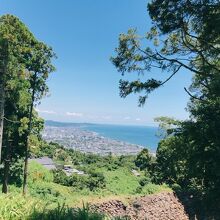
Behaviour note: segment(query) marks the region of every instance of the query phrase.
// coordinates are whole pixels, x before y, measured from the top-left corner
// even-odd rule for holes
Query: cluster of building
[[[89,131],[76,127],[58,127],[46,126],[46,127],[43,133],[43,137],[46,141],[51,142],[55,142],[62,145],[67,148],[71,148],[83,152],[90,153],[94,153],[102,155],[106,155],[110,153],[117,155],[136,154],[142,150],[141,146],[120,141],[119,141],[104,137],[94,132]]]
[[[39,158],[33,158],[28,161],[31,161],[29,162],[34,161],[44,166],[46,169],[51,170],[56,170],[57,168],[57,166],[51,158],[47,157],[43,157]],[[85,175],[84,171],[81,171],[74,168],[73,167],[72,165],[64,165],[62,168],[62,169],[66,174],[67,176],[71,176],[73,174],[81,175]]]
[[[84,171],[81,171],[76,169],[71,166],[73,165],[64,165],[63,171],[65,172],[67,176],[71,176],[73,174],[81,175],[85,175]]]
[[[44,166],[46,169],[51,170],[55,170],[57,169],[56,165],[51,158],[47,157],[43,157],[39,158],[33,158],[28,161],[31,161],[29,162],[34,161]],[[74,168],[73,167],[72,165],[64,165],[62,169],[64,171],[67,176],[71,176],[73,174],[82,175],[86,175],[84,171],[81,171]],[[133,175],[139,177],[140,175],[140,173],[136,170],[132,169],[131,171]]]

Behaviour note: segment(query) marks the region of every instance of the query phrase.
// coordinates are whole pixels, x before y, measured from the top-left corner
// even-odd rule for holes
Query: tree
[[[10,87],[8,87],[5,98],[5,122],[3,136],[4,137],[3,141],[2,160],[3,158],[4,170],[3,183],[2,192],[7,194],[8,190],[8,184],[9,174],[11,163],[16,161],[22,156],[24,151],[23,144],[24,140],[24,136],[21,131],[22,127],[22,121],[27,112],[27,107],[29,94],[27,90],[28,86],[26,78],[24,74],[23,77],[17,77],[10,79]]]
[[[5,139],[4,143],[6,146],[4,161],[4,169],[3,192],[7,192],[7,186],[11,157],[16,158],[16,154],[12,156],[12,145],[23,146],[23,152],[18,153],[20,157],[24,151],[25,153],[24,180],[24,194],[26,193],[27,173],[28,168],[27,167],[31,141],[38,140],[32,135],[36,135],[36,128],[40,128],[42,124],[42,120],[36,120],[36,115],[34,112],[34,105],[47,93],[48,89],[46,81],[50,72],[55,71],[51,61],[55,55],[50,47],[46,46],[44,43],[37,41],[27,28],[19,19],[12,15],[5,15],[0,18],[0,42],[1,54],[3,55],[0,60],[1,68],[2,71],[0,75],[0,119],[0,154],[2,144],[3,124],[4,118],[7,122],[7,129],[4,129],[4,135]],[[5,117],[4,112],[7,107],[7,118]]]
[[[149,169],[152,161],[151,155],[149,153],[148,149],[146,148],[142,150],[137,156],[135,160],[135,165],[141,169],[139,170]]]
[[[28,123],[26,132],[25,149],[25,154],[24,175],[23,190],[23,194],[26,195],[27,189],[28,164],[29,152],[29,144],[30,140],[29,139],[31,134],[33,121],[33,110],[35,103],[39,101],[43,96],[45,96],[48,91],[48,87],[47,86],[46,81],[49,75],[49,73],[53,72],[55,69],[51,62],[52,62],[52,58],[56,56],[55,55],[50,47],[41,42],[36,42],[33,46],[31,52],[28,57],[27,63],[27,69],[29,74],[30,86],[29,91],[31,95],[31,99],[29,104]]]
[[[220,66],[219,59],[220,48],[218,46],[220,41],[219,32],[220,34],[219,22],[219,1],[208,0],[203,3],[200,0],[188,1],[179,0],[177,5],[176,1],[168,0],[155,0],[148,4],[148,10],[154,25],[148,33],[143,37],[137,35],[137,31],[134,29],[129,30],[127,34],[121,34],[119,38],[119,45],[116,49],[116,56],[111,58],[112,62],[123,75],[127,72],[136,72],[140,74],[158,69],[171,74],[164,80],[153,78],[143,81],[139,79],[135,81],[120,80],[119,86],[120,88],[120,94],[123,98],[132,93],[144,92],[139,98],[139,104],[143,105],[149,93],[164,85],[178,73],[182,69],[192,72],[196,77],[196,83],[198,87],[208,90],[209,86],[209,82],[219,77]],[[185,87],[185,90],[189,95],[197,100],[203,100],[203,95],[199,93],[193,95]],[[141,45],[152,45],[151,40],[155,46],[145,47]]]
[[[29,92],[30,84],[26,77],[25,71],[19,78],[15,75],[8,83],[5,99],[5,121],[3,137],[3,146],[2,157],[4,165],[3,185],[2,190],[3,194],[8,192],[8,182],[13,183],[13,180],[8,179],[14,175],[11,171],[11,165],[19,161],[24,157],[25,149],[25,145],[27,125],[27,118],[29,110],[29,103],[31,98],[31,94]],[[32,134],[30,138],[31,145],[35,145],[35,149],[39,144],[41,139],[40,134],[43,128],[43,120],[39,118],[36,110],[33,115],[33,119]]]
[[[119,80],[120,94],[123,98],[132,93],[142,93],[139,99],[139,105],[143,105],[149,93],[164,85],[176,75],[181,69],[192,73],[192,83],[189,89],[184,88],[190,98],[188,106],[188,110],[190,114],[190,120],[179,122],[175,124],[171,121],[164,121],[166,126],[172,126],[165,133],[168,135],[159,145],[157,152],[157,162],[162,180],[169,183],[177,182],[183,186],[192,186],[201,192],[202,197],[209,197],[211,202],[210,207],[219,207],[220,203],[219,197],[220,195],[219,187],[220,181],[220,138],[219,134],[220,130],[220,63],[219,59],[220,49],[220,2],[217,0],[210,0],[204,1],[196,0],[188,1],[182,0],[178,1],[170,0],[153,0],[148,5],[148,11],[153,22],[153,26],[150,31],[144,37],[138,36],[137,31],[133,29],[129,30],[127,34],[121,34],[119,38],[119,45],[116,51],[116,56],[110,59],[123,76],[126,72],[135,72],[139,74],[146,74],[146,72],[152,72],[157,69],[169,73],[166,79],[156,78],[140,79],[133,81]]]
[[[1,52],[0,61],[0,161],[1,159],[1,155],[3,135],[4,115],[5,101],[5,97],[7,89],[8,83],[13,76],[19,77],[22,72],[23,68],[24,61],[23,59],[25,54],[28,49],[28,45],[30,45],[33,41],[33,36],[28,30],[23,23],[19,21],[19,19],[12,15],[5,15],[0,17],[0,48]]]
[[[33,36],[19,19],[12,15],[5,15],[0,17],[0,46],[2,55],[0,61],[1,70],[0,77],[0,89],[1,87],[0,96],[0,159],[2,159],[2,142],[5,146],[4,155],[4,168],[3,187],[2,191],[7,193],[8,189],[7,185],[8,181],[10,167],[10,163],[13,157],[16,160],[17,154],[12,156],[15,146],[19,149],[21,138],[18,133],[21,117],[25,115],[25,110],[27,110],[25,103],[28,99],[29,94],[27,92],[27,85],[25,69],[25,57],[30,47],[34,40]],[[3,130],[4,119],[6,126]]]
[[[23,183],[17,179],[23,174],[19,172],[23,170],[23,166],[19,169],[15,168],[16,164],[20,165],[25,153],[26,128],[26,122],[22,120],[26,118],[22,116],[26,114],[20,110],[22,109],[16,109],[16,115],[14,111],[10,112],[8,110],[8,101],[6,98],[6,110],[7,114],[6,115],[8,120],[5,121],[4,132],[4,142],[3,154],[2,154],[4,162],[2,182],[2,193],[8,193],[8,183],[21,185],[19,184]],[[41,137],[39,137],[41,131],[43,127],[43,120],[39,118],[35,111],[33,121],[34,123],[32,129],[32,134],[30,137],[30,147],[32,151],[36,151],[41,143]]]

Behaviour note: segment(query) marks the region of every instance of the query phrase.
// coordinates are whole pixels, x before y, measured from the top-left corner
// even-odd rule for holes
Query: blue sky
[[[137,28],[141,34],[149,30],[151,23],[146,10],[147,0],[141,0],[49,0],[0,0],[1,5],[0,10],[1,14],[9,13],[18,16],[28,27],[38,39],[53,47],[53,48],[59,58],[53,62],[58,70],[50,76],[48,83],[50,90],[50,95],[42,100],[41,105],[37,107],[39,113],[43,118],[53,120],[75,122],[87,122],[121,124],[152,125],[154,117],[163,116],[172,116],[176,118],[183,119],[187,118],[188,114],[185,110],[189,96],[184,92],[183,87],[189,85],[191,75],[186,72],[182,72],[162,88],[151,94],[145,106],[141,108],[137,106],[137,96],[132,95],[124,99],[119,97],[118,81],[121,77],[109,60],[118,44],[118,37],[120,33],[125,33],[130,28]],[[158,71],[155,76],[160,74]]]

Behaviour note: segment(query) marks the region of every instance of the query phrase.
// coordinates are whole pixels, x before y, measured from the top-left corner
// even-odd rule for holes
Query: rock
[[[127,207],[122,202],[118,200],[114,200],[97,205],[98,211],[103,212],[115,217],[119,217],[126,216],[133,220],[146,220],[144,219],[153,220],[190,220],[184,209],[184,207],[175,195],[174,193],[167,192],[169,193],[162,193],[154,195],[150,195],[134,199]]]

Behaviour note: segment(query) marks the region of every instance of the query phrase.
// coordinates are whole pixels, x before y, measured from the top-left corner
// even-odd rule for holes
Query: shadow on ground
[[[202,198],[202,196],[194,192],[195,193],[189,193],[177,191],[176,190],[175,194],[184,207],[185,211],[188,215],[190,220],[220,220],[220,209],[219,202],[213,200],[207,199]]]

